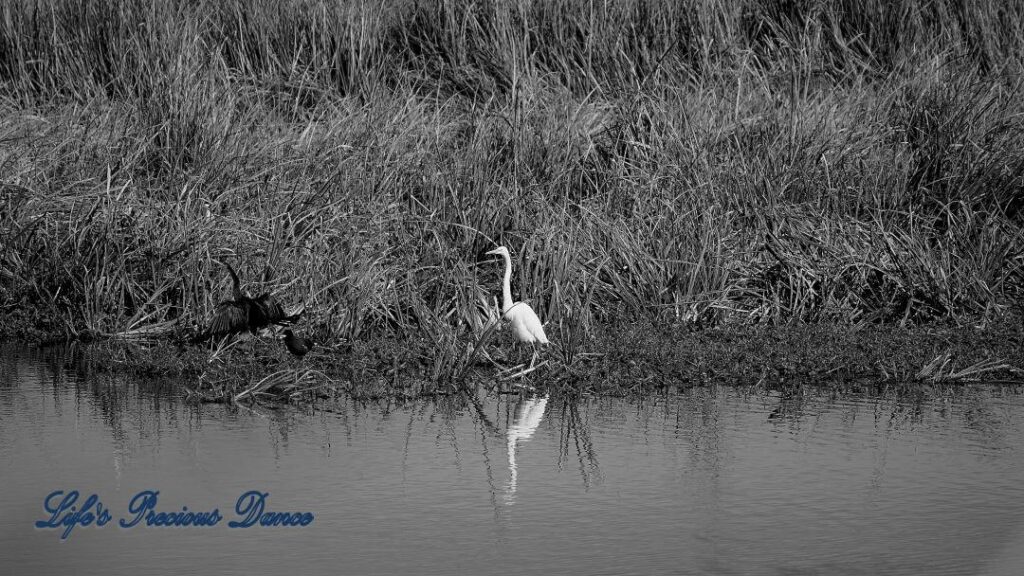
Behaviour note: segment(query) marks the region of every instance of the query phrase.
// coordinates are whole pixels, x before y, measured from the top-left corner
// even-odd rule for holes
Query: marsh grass
[[[35,337],[185,337],[203,323],[227,289],[217,259],[233,258],[250,291],[274,291],[292,308],[304,307],[307,333],[325,344],[394,341],[352,366],[387,383],[413,373],[437,390],[461,381],[506,343],[487,311],[502,271],[477,256],[500,243],[513,251],[513,294],[534,306],[557,342],[558,370],[595,362],[612,344],[598,335],[613,324],[711,326],[830,322],[848,326],[986,323],[1020,308],[1024,257],[1021,218],[1024,178],[1021,83],[1024,11],[1001,2],[775,2],[704,3],[628,0],[600,3],[571,0],[501,3],[450,0],[335,3],[301,0],[63,2],[58,0],[21,0],[0,5],[0,300],[6,333]]]

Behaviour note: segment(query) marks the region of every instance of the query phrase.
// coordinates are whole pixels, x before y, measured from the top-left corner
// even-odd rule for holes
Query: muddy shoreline
[[[476,387],[498,392],[531,389],[560,393],[622,396],[651,394],[702,385],[759,386],[774,389],[821,387],[850,391],[979,383],[1024,385],[1024,333],[1019,322],[1009,320],[979,328],[932,325],[915,327],[816,325],[764,326],[733,326],[701,330],[633,324],[606,327],[570,357],[564,347],[549,347],[534,371],[519,376],[530,355],[511,346],[511,335],[501,334],[486,344],[471,363],[454,371],[443,350],[425,339],[370,338],[349,343],[322,344],[300,361],[271,336],[241,339],[227,349],[219,350],[167,340],[133,341],[118,338],[65,344],[77,369],[163,379],[179,383],[186,394],[202,401],[240,401],[262,400],[307,403],[343,392],[358,398],[408,398],[450,394]]]

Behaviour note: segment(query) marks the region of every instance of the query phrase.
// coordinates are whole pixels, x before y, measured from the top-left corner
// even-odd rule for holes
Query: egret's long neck
[[[505,264],[506,264],[503,281],[503,299],[502,314],[506,312],[512,307],[513,303],[510,284],[511,280],[512,266],[510,257],[508,254],[504,254]]]

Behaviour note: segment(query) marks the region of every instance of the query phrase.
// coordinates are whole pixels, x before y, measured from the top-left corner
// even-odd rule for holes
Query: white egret
[[[521,342],[530,343],[534,350],[530,365],[531,369],[534,366],[538,353],[535,347],[538,343],[543,345],[549,343],[540,320],[532,308],[524,302],[513,302],[511,294],[511,280],[512,266],[509,251],[505,246],[501,246],[486,253],[490,255],[501,255],[505,261],[505,269],[503,281],[502,319],[511,324],[516,338]]]

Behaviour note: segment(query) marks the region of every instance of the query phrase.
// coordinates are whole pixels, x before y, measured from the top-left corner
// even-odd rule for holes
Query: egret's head
[[[286,339],[291,338],[293,337],[293,333],[291,329],[285,329],[282,334],[283,335],[279,338],[282,339]]]
[[[486,253],[488,255],[499,255],[507,257],[509,256],[509,251],[505,246],[501,246],[497,248]]]

